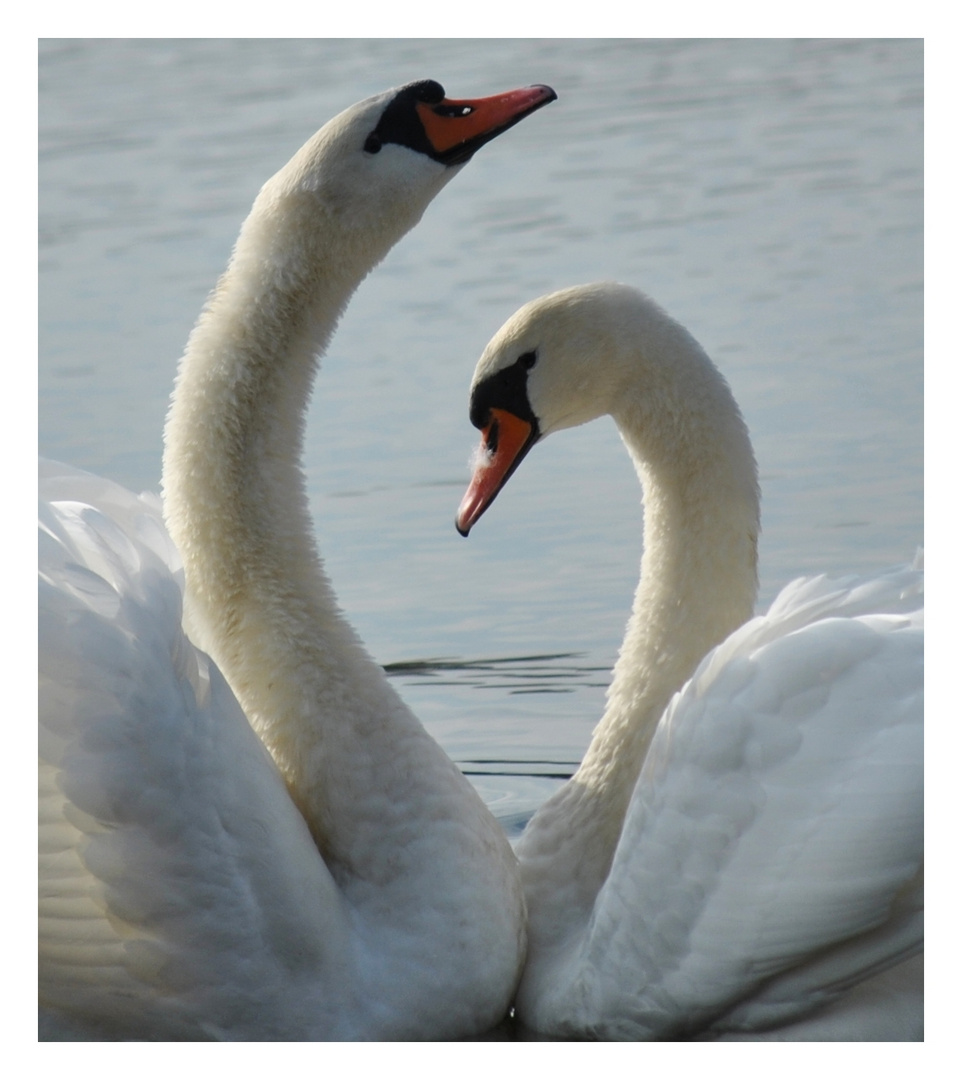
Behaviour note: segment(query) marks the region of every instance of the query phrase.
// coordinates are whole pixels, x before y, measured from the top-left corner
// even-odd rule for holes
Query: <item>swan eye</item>
[[[382,147],[382,143],[376,134],[372,133],[368,135],[363,148],[365,152],[372,154],[378,153]]]
[[[464,117],[470,115],[475,110],[472,106],[464,104],[457,104],[443,105],[436,105],[433,110],[436,115],[447,117]]]
[[[530,370],[534,367],[537,361],[537,355],[535,351],[530,351],[523,354],[519,357],[518,361],[525,369]]]
[[[486,452],[492,457],[497,453],[500,430],[500,424],[496,418],[489,424],[485,445]]]

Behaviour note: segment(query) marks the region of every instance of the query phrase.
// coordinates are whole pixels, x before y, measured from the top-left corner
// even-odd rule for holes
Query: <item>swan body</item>
[[[306,405],[321,354],[351,293],[478,147],[556,96],[543,86],[472,101],[449,101],[438,84],[426,80],[368,99],[327,123],[263,188],[186,347],[165,432],[164,504],[63,466],[45,465],[41,480],[40,660],[41,664],[40,985],[41,1037],[161,1039],[379,1039],[464,1037],[486,1030],[504,1017],[520,973],[525,944],[523,900],[515,856],[479,797],[399,698],[339,610],[314,546],[299,462]]]
[[[521,1023],[552,1036],[640,1039],[920,1039],[922,1030],[922,571],[909,566],[866,581],[817,578],[787,585],[765,615],[754,618],[759,500],[756,467],[747,430],[725,380],[690,334],[645,296],[626,286],[604,283],[564,290],[523,306],[501,329],[483,353],[472,383],[471,420],[483,433],[478,466],[457,518],[465,536],[536,441],[550,433],[609,413],[614,419],[644,487],[645,519],[641,577],[602,718],[577,773],[537,811],[517,844],[528,910],[529,954],[516,1002]]]

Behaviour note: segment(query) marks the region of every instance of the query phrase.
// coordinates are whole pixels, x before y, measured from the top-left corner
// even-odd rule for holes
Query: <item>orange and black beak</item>
[[[537,420],[525,420],[504,409],[491,408],[488,423],[483,427],[481,444],[473,477],[460,505],[456,518],[456,528],[461,535],[466,537],[472,527],[492,502],[530,449],[539,438]]]
[[[453,100],[444,98],[436,102],[418,101],[416,109],[434,158],[448,165],[461,164],[469,159],[477,149],[557,97],[553,89],[543,85],[536,85],[480,99]]]
[[[385,107],[375,128],[368,134],[363,149],[368,153],[376,154],[384,144],[392,143],[404,146],[447,166],[459,165],[469,160],[476,150],[544,105],[556,99],[557,95],[549,86],[537,85],[481,99],[450,100],[446,98],[443,87],[434,80],[421,80],[399,88]]]

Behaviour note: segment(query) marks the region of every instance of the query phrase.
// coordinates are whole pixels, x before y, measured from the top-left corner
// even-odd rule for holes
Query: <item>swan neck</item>
[[[653,434],[648,411],[626,406],[615,418],[643,489],[644,529],[641,571],[631,614],[608,693],[608,706],[585,760],[585,776],[592,779],[603,759],[605,776],[615,767],[624,771],[619,793],[626,804],[659,719],[673,694],[684,684],[705,654],[751,616],[757,591],[757,545],[760,512],[757,470],[748,432],[729,388],[715,368],[704,358],[708,392],[701,395],[686,394],[688,405],[680,420]]]
[[[330,866],[349,865],[359,874],[358,851],[363,849],[364,799],[373,790],[393,790],[401,761],[423,743],[430,743],[424,781],[427,790],[437,748],[404,706],[339,609],[316,549],[300,461],[306,409],[319,361],[344,306],[367,271],[407,228],[401,225],[375,240],[342,227],[316,198],[290,197],[281,208],[262,194],[244,226],[228,268],[210,298],[190,338],[179,371],[166,428],[163,483],[166,521],[185,564],[185,621],[192,638],[214,658],[278,766]],[[418,798],[416,785],[397,799],[398,828]],[[385,835],[392,827],[389,809],[382,818]]]
[[[533,949],[550,947],[583,924],[609,871],[617,847],[629,801],[658,722],[673,695],[685,683],[705,654],[751,616],[757,589],[757,540],[760,516],[757,472],[748,432],[726,382],[698,345],[675,324],[657,323],[659,341],[675,336],[670,357],[660,356],[657,364],[626,350],[613,359],[617,405],[610,410],[637,471],[643,492],[644,530],[640,580],[607,698],[607,705],[578,771],[536,814],[519,846],[530,914],[529,931]]]

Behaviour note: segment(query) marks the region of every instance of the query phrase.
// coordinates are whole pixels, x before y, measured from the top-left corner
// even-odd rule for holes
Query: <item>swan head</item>
[[[457,530],[465,537],[536,442],[552,432],[580,425],[607,414],[612,415],[623,432],[627,424],[636,433],[635,445],[649,462],[686,455],[693,431],[734,427],[732,442],[745,443],[744,426],[725,381],[690,333],[639,290],[617,283],[603,282],[563,289],[525,304],[504,324],[484,350],[476,368],[471,387],[470,420],[483,433],[473,477],[456,517]]]
[[[359,239],[364,258],[377,257],[373,247],[387,250],[418,221],[429,203],[480,147],[557,97],[551,87],[536,85],[480,99],[448,99],[439,82],[422,80],[373,96],[347,109],[323,126],[261,190],[248,227],[260,235],[262,251],[264,230],[257,223],[270,222],[268,231],[280,221],[297,222],[297,232],[308,242],[313,231],[328,233],[339,226],[341,235]],[[280,250],[290,250],[290,230],[284,230]]]
[[[610,282],[564,289],[527,303],[511,316],[487,345],[477,365],[471,385],[470,420],[482,433],[473,478],[456,517],[457,530],[465,537],[536,442],[552,432],[586,423],[611,411],[619,388],[615,359],[621,352],[619,338],[624,334],[625,310],[636,306],[641,293]]]

